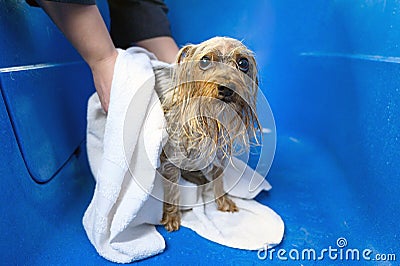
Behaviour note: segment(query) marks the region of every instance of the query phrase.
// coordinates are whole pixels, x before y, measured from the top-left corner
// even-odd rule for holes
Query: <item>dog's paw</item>
[[[225,212],[238,212],[239,210],[234,201],[229,198],[225,195],[220,197],[216,200],[216,201],[218,208],[218,210]]]
[[[164,225],[165,229],[170,232],[175,231],[177,231],[180,227],[181,222],[181,218],[179,212],[175,214],[165,213],[164,212],[163,217],[161,221],[161,224]]]

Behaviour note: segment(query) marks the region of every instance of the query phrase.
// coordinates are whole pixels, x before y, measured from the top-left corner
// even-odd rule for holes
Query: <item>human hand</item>
[[[92,73],[95,87],[101,103],[102,107],[107,114],[108,108],[110,99],[110,95],[111,87],[113,76],[115,64],[118,53],[115,51],[112,55],[101,60],[93,63],[90,66]]]

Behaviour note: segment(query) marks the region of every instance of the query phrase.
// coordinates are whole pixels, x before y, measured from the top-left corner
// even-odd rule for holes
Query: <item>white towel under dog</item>
[[[158,254],[164,250],[165,242],[154,226],[160,222],[162,214],[162,183],[156,171],[163,140],[166,136],[164,128],[164,118],[158,98],[154,89],[155,81],[153,66],[162,65],[152,54],[141,48],[131,48],[126,51],[119,49],[114,72],[108,116],[102,109],[97,94],[92,95],[88,103],[87,149],[90,166],[96,182],[93,198],[83,217],[83,224],[88,237],[100,255],[111,261],[122,263],[130,262]],[[187,182],[182,181],[187,188],[182,192],[181,201],[183,205],[197,205],[191,209],[183,211],[182,226],[190,228],[205,238],[230,247],[252,250],[262,248],[267,244],[271,246],[279,244],[283,236],[284,226],[280,217],[269,208],[252,200],[260,191],[272,188],[265,179],[241,161],[234,157],[233,165],[229,165],[225,171],[225,175],[231,178],[223,180],[227,189],[240,209],[238,213],[226,213],[218,211],[214,202],[203,204],[211,200],[212,192],[206,188],[201,189]],[[260,185],[253,191],[249,191],[250,179],[259,180]]]

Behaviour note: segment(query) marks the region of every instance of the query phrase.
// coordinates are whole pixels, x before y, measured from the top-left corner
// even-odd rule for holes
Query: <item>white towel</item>
[[[154,89],[155,81],[153,67],[163,65],[152,54],[141,48],[131,48],[126,51],[119,49],[114,72],[108,116],[102,109],[97,94],[92,95],[88,103],[87,149],[90,166],[96,182],[93,198],[83,217],[83,224],[88,237],[100,255],[111,261],[122,263],[130,262],[158,254],[165,249],[165,241],[153,226],[160,223],[162,215],[162,201],[163,195],[161,179],[156,170],[159,163],[159,154],[166,136],[164,128],[164,119],[160,103]],[[203,237],[227,246],[252,250],[262,248],[267,244],[271,246],[280,243],[284,229],[283,223],[279,216],[270,209],[250,199],[254,197],[261,191],[271,189],[267,181],[240,160],[233,158],[234,165],[229,165],[224,173],[231,178],[224,179],[225,187],[231,195],[245,199],[234,198],[240,210],[238,213],[224,213],[217,211],[214,203],[203,204],[213,196],[207,187],[201,189],[188,183],[182,194],[181,201],[184,206],[197,205],[191,209],[183,211],[182,225],[190,228]],[[249,191],[250,180],[259,184],[256,190]]]

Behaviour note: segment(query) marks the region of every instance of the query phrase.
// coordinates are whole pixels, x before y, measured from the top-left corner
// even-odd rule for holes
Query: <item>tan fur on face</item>
[[[172,76],[172,85],[170,90],[158,91],[167,123],[168,141],[162,151],[160,172],[165,178],[165,195],[164,212],[162,222],[169,231],[177,230],[180,224],[179,203],[179,192],[176,183],[180,175],[185,176],[200,171],[209,181],[213,180],[216,202],[220,211],[238,211],[236,205],[224,194],[222,182],[222,174],[227,162],[234,153],[248,149],[250,145],[248,136],[256,136],[256,131],[259,127],[255,109],[258,84],[256,63],[252,52],[245,47],[241,42],[235,39],[223,37],[216,37],[197,45],[187,45],[180,50]],[[235,92],[228,102],[217,88],[221,85],[231,89]],[[245,73],[238,69],[238,61],[242,58],[246,58],[249,63],[249,70]],[[209,57],[212,62],[207,68],[202,68],[199,61],[205,56]]]

